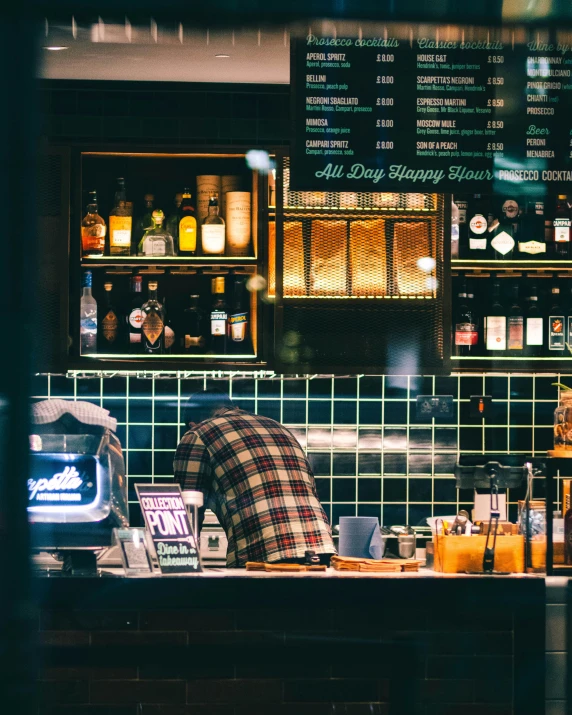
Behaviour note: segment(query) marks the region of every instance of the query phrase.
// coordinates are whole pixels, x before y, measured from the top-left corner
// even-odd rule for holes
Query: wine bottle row
[[[461,357],[570,357],[572,342],[572,281],[566,281],[567,285],[552,284],[547,288],[540,289],[535,282],[526,284],[495,280],[490,291],[490,282],[482,280],[476,281],[474,287],[463,278],[457,290],[454,306],[452,355]]]
[[[211,278],[211,296],[195,292],[186,297],[184,306],[181,300],[171,300],[168,307],[166,297],[159,298],[159,282],[152,278],[148,281],[147,296],[143,295],[143,277],[139,275],[132,276],[129,295],[117,290],[112,280],[105,280],[103,294],[97,300],[92,293],[93,275],[91,271],[84,271],[80,304],[80,355],[110,354],[149,355],[190,355],[213,356],[238,355],[247,356],[252,353],[252,343],[249,328],[250,320],[249,299],[244,276],[232,276],[227,285],[224,275]],[[227,303],[227,288],[230,299]]]
[[[504,197],[498,198],[476,194],[471,196],[454,195],[452,207],[451,257],[472,260],[572,260],[570,248],[572,220],[572,198],[562,194],[553,199],[524,200],[519,197]]]

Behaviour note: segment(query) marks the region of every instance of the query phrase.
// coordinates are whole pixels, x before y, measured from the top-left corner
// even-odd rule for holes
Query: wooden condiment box
[[[449,573],[482,572],[483,559],[487,537],[482,535],[467,536],[435,535],[433,539],[434,549],[434,571]],[[524,573],[525,568],[524,549],[524,537],[521,535],[497,536],[495,551],[494,569],[501,572]]]

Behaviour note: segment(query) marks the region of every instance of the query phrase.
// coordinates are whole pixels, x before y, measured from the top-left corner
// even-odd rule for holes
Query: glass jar
[[[560,398],[560,403],[554,413],[554,450],[572,450],[572,391],[566,391],[561,393]]]

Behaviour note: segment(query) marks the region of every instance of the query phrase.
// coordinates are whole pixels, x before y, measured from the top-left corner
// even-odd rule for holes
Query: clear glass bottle
[[[117,178],[117,188],[115,194],[114,206],[110,213],[109,222],[109,235],[110,255],[114,256],[121,255],[130,255],[131,251],[132,227],[132,213],[129,207],[127,206],[125,180],[124,178]]]
[[[92,271],[86,271],[83,276],[82,285],[82,295],[80,301],[80,354],[82,355],[95,353],[97,344],[97,303],[92,294]]]
[[[142,334],[143,352],[149,354],[162,354],[164,349],[164,314],[163,307],[157,297],[157,291],[158,285],[156,281],[150,281],[148,285],[149,296],[147,301],[143,304],[141,310],[143,319],[142,322]]]
[[[87,257],[96,257],[104,255],[107,227],[105,221],[98,213],[98,209],[97,192],[94,190],[89,192],[88,197],[87,212],[82,221],[81,227],[82,245],[82,256]]]
[[[147,230],[140,242],[138,250],[138,255],[155,257],[171,256],[175,255],[174,250],[173,238],[163,226],[164,218],[163,210],[157,209],[152,213],[153,228]]]
[[[195,216],[195,211],[191,201],[191,193],[189,189],[185,188],[182,196],[181,213],[181,217],[178,228],[179,240],[179,255],[192,257],[196,255],[197,243],[197,224]]]
[[[219,215],[218,194],[214,194],[209,201],[208,210],[208,214],[204,219],[201,227],[202,253],[205,255],[224,255],[225,251],[225,222]]]

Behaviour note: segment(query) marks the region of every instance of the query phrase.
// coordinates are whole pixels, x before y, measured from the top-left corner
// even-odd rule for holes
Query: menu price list
[[[557,192],[572,180],[572,139],[571,96],[572,47],[535,42],[508,47],[499,41],[445,41],[421,37],[408,41],[395,38],[321,38],[311,35],[294,43],[292,54],[294,129],[291,184],[295,190],[487,192],[509,190],[537,194],[543,184]]]

